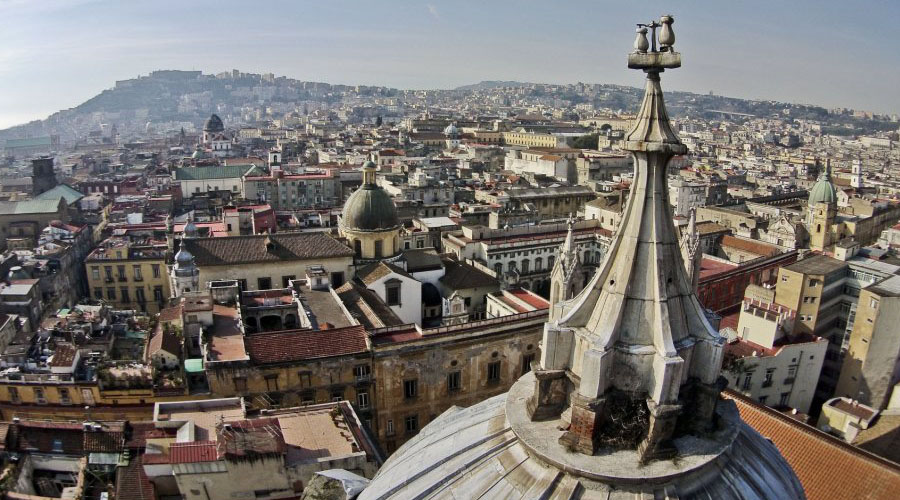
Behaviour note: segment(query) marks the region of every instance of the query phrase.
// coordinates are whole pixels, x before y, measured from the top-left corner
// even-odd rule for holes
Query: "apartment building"
[[[95,299],[104,301],[115,309],[135,309],[153,314],[159,312],[171,294],[166,264],[167,246],[165,241],[158,241],[146,238],[132,240],[120,237],[111,237],[100,244],[85,260],[88,285],[91,295]]]

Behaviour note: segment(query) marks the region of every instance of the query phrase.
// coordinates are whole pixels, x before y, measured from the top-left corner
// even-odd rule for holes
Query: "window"
[[[315,403],[315,391],[304,391],[300,396],[301,401],[301,405],[310,405]]]
[[[873,309],[878,307],[879,303],[879,301],[873,298],[871,299],[870,300],[870,307],[873,308]]]
[[[234,377],[233,380],[234,387],[236,392],[242,393],[247,391],[247,382],[246,377]]]
[[[818,279],[810,279],[809,282],[809,286],[810,288],[814,288],[819,286],[820,282]]]
[[[766,405],[767,396],[760,396],[758,400],[760,404]]]
[[[516,269],[516,263],[515,261],[511,261],[507,264],[507,268],[508,272],[514,272]]]
[[[404,388],[404,394],[405,398],[409,399],[416,398],[418,394],[417,387],[417,382],[416,378],[411,380],[407,380],[403,382]]]
[[[8,387],[8,392],[10,401],[13,403],[18,403],[20,402],[20,398],[17,387]]]
[[[742,390],[749,390],[751,386],[752,374],[752,372],[746,372],[744,375],[743,383],[741,385]]]
[[[414,433],[418,431],[418,415],[412,415],[411,416],[407,416],[405,420],[406,430],[407,433]]]
[[[107,291],[107,298],[111,301],[115,301],[116,299],[116,292],[115,288],[108,288]]]
[[[163,295],[163,291],[161,286],[158,286],[154,287],[154,297],[155,301],[159,302],[163,302],[164,298]]]
[[[387,305],[392,306],[401,306],[401,296],[400,292],[401,284],[399,281],[395,281],[386,283],[385,288],[386,297],[386,301]]]
[[[152,273],[154,278],[160,278],[161,275],[160,270],[160,265],[158,264],[152,264]]]
[[[112,268],[111,266],[104,266],[105,277],[106,281],[111,282],[113,281]]]
[[[71,404],[69,389],[67,388],[57,388],[61,404],[68,405],[66,404]]]
[[[501,361],[496,361],[488,364],[487,377],[487,381],[490,383],[498,383],[500,380],[500,375]]]
[[[101,288],[96,288],[94,292],[94,295],[96,299],[102,299],[103,297],[103,289]]]
[[[522,268],[522,273],[528,273],[530,268],[530,262],[528,259],[524,259],[521,266]]]
[[[368,365],[358,365],[354,367],[354,375],[357,382],[367,381],[370,379],[371,367]]]
[[[265,379],[267,391],[278,391],[279,389],[278,378],[278,374],[269,374],[265,375]]]
[[[130,303],[130,299],[129,290],[127,287],[123,287],[120,289],[121,295],[121,302],[124,303]]]
[[[383,255],[383,241],[381,240],[376,240],[374,243],[374,257],[377,258],[381,258]]]
[[[311,387],[311,372],[307,371],[299,372],[299,376],[300,382],[301,387],[307,388]]]
[[[359,240],[354,240],[354,250],[355,254],[357,257],[361,257],[361,241]]]
[[[547,263],[548,269],[552,269],[554,267],[555,261],[555,256],[549,256],[547,260]]]
[[[36,402],[40,404],[45,404],[46,402],[44,392],[45,391],[41,388],[34,388],[33,392]]]
[[[531,365],[535,358],[535,353],[528,353],[523,355],[522,362],[522,367],[521,374],[523,375],[531,371]]]
[[[143,280],[141,267],[140,265],[134,265],[133,268],[133,276],[135,281],[141,281]]]
[[[388,419],[386,423],[386,435],[390,436],[394,435],[394,426],[393,421],[392,419]]]
[[[461,382],[461,371],[455,371],[449,373],[447,378],[448,392],[455,392],[460,390]]]
[[[98,266],[94,266],[91,268],[92,278],[92,279],[97,280],[101,279],[100,278],[100,270]]]
[[[261,277],[257,279],[258,283],[258,287],[256,287],[260,290],[267,290],[272,288],[272,282],[271,278],[267,277]]]
[[[127,280],[126,273],[126,266],[124,265],[118,265],[117,268],[118,281],[125,281]]]
[[[142,303],[146,302],[146,300],[143,287],[139,287],[135,289],[135,293],[137,302]]]
[[[543,261],[541,257],[537,257],[535,260],[535,271],[541,271],[542,267]]]
[[[775,369],[776,368],[771,368],[766,370],[765,378],[762,387],[769,387],[773,384],[773,380]]]
[[[502,274],[502,264],[500,263],[496,263],[494,266],[494,270],[496,277],[500,277]]]
[[[791,392],[785,392],[780,395],[779,405],[782,406],[787,406],[789,401],[790,393]]]
[[[343,391],[339,390],[334,390],[331,394],[331,401],[334,402],[338,402],[344,400],[344,396]]]
[[[285,276],[282,276],[282,287],[287,289],[290,285],[290,281],[296,280],[296,276],[294,275],[289,275]]]

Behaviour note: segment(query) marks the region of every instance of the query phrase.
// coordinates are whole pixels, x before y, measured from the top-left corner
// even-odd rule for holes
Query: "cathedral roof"
[[[828,161],[825,168],[820,175],[813,187],[810,191],[808,203],[811,206],[817,203],[835,204],[837,201],[837,192],[831,178],[830,161]]]

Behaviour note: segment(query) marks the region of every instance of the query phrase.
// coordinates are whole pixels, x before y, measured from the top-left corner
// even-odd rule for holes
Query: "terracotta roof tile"
[[[128,466],[118,468],[116,478],[116,494],[115,498],[123,499],[144,500],[154,500],[156,497],[154,487],[144,472],[143,463],[143,455],[137,455],[129,462]]]
[[[841,440],[756,403],[731,391],[725,391],[724,396],[735,401],[743,420],[763,436],[772,441],[795,471],[806,492],[807,498],[816,500],[845,499],[895,499],[900,491],[900,465],[881,458],[848,444]]]
[[[301,330],[261,333],[245,337],[245,343],[251,359],[254,363],[277,363],[336,356],[365,352],[368,348],[366,330],[361,324],[348,327],[315,331],[309,330]]]
[[[782,252],[776,246],[766,243],[727,235],[723,237],[721,244],[724,247],[729,247],[763,256],[773,256]]]
[[[186,463],[208,462],[217,461],[218,459],[216,447],[216,443],[212,441],[201,441],[197,442],[175,443],[170,445],[169,463],[175,464]]]
[[[327,234],[318,233],[285,233],[281,234],[189,239],[184,242],[185,247],[195,258],[195,263],[199,266],[215,266],[235,264],[307,260],[336,257],[351,257],[354,251]]]

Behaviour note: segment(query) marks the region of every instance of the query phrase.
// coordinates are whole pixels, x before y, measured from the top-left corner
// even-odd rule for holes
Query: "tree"
[[[595,133],[593,134],[589,134],[578,137],[572,140],[572,147],[579,149],[597,149],[598,146],[599,134]]]

